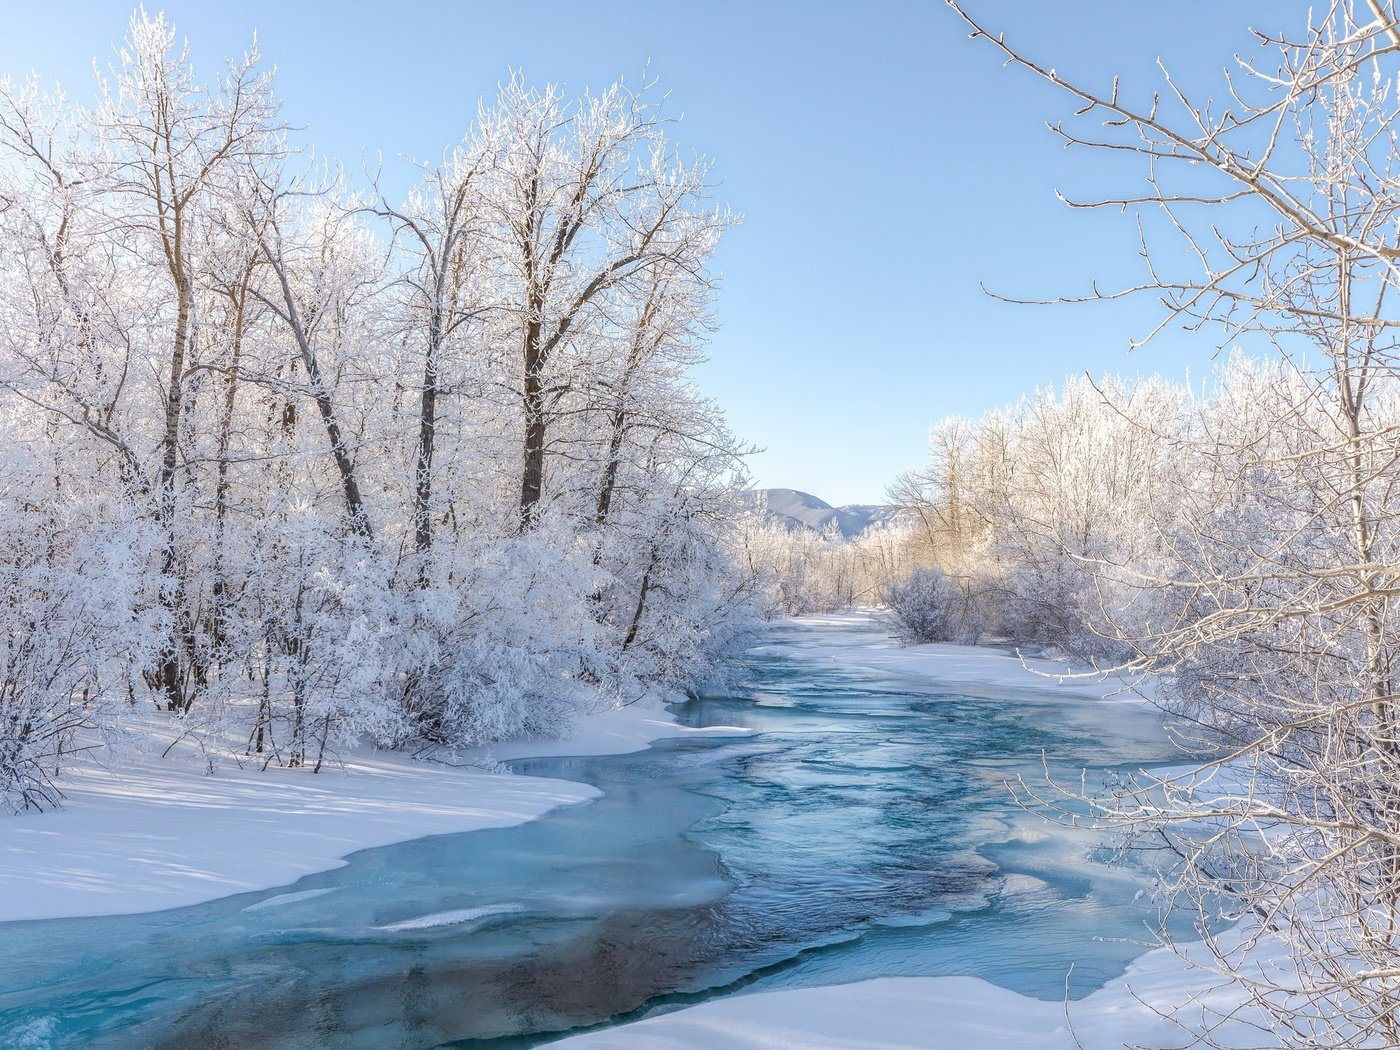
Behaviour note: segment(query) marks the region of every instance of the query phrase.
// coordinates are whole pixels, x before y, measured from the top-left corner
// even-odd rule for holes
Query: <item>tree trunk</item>
[[[545,404],[541,377],[542,363],[540,349],[540,322],[533,317],[527,324],[524,341],[524,380],[523,403],[525,426],[519,519],[521,533],[531,530],[537,523],[543,486],[544,456],[546,437]]]
[[[229,372],[227,377],[219,429],[215,492],[214,581],[212,586],[213,604],[213,647],[218,650],[224,638],[227,613],[226,578],[223,562],[229,483],[228,450],[238,385],[238,371],[240,367],[248,289],[251,276],[251,266],[245,271],[243,281],[232,299],[234,310]]]
[[[630,624],[620,650],[625,653],[635,642],[638,636],[640,623],[645,610],[647,600],[652,584],[652,576],[659,563],[659,550],[654,546],[647,568],[644,572],[639,590],[638,598]]]
[[[625,409],[619,408],[612,413],[610,438],[607,463],[595,510],[595,524],[601,529],[606,523],[609,514],[621,460],[621,451],[625,435],[627,414]]]
[[[435,435],[436,401],[439,380],[438,358],[442,334],[442,319],[440,310],[434,309],[430,320],[420,404],[420,427],[415,474],[415,483],[413,508],[415,544],[420,555],[426,555],[432,543],[431,503],[432,493],[432,465]],[[420,564],[419,571],[420,584],[426,582],[426,564]]]
[[[344,442],[329,391],[322,378],[313,347],[309,343],[283,264],[264,245],[264,251],[277,274],[287,311],[285,317],[297,343],[319,412],[326,430],[333,458],[340,476],[348,520],[352,531],[368,540],[372,538],[372,530],[364,505],[351,457]]]
[[[161,588],[161,605],[171,617],[172,628],[160,655],[155,679],[165,699],[166,710],[174,712],[187,712],[194,699],[184,691],[181,656],[189,641],[188,614],[184,607],[183,582],[176,568],[177,558],[173,533],[175,516],[175,480],[178,452],[179,423],[183,404],[183,380],[192,293],[188,277],[176,276],[177,304],[176,324],[170,361],[169,380],[161,445],[161,465],[158,494],[158,514],[164,541],[162,574],[173,581],[173,586]]]

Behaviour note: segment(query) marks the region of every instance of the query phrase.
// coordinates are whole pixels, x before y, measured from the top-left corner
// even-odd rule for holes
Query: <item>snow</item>
[[[842,663],[921,680],[925,685],[954,688],[977,685],[979,695],[988,695],[988,690],[1041,691],[1051,690],[1096,700],[1143,702],[1150,697],[1150,684],[1114,674],[1098,674],[1085,665],[1047,659],[1024,657],[1003,648],[936,643],[899,647],[884,641],[851,645],[851,630],[868,629],[879,615],[861,611],[794,618],[788,622],[807,628],[813,640],[798,647],[802,653]],[[792,646],[781,643],[763,648],[786,652],[794,651]]]
[[[253,912],[282,906],[318,897],[333,892],[333,888],[321,888],[302,891],[291,892],[274,896],[257,902],[242,909],[245,912]]]
[[[1031,1050],[1120,1050],[1124,1046],[1182,1046],[1190,1039],[1166,1013],[1187,1005],[1181,1021],[1200,1020],[1202,1005],[1215,1017],[1240,1008],[1240,997],[1229,987],[1208,987],[1201,972],[1161,948],[1138,959],[1123,976],[1078,1002],[1050,1002],[1027,998],[974,977],[886,978],[837,986],[738,995],[618,1027],[577,1036],[552,1044],[572,1050],[704,1050],[721,1045],[729,1050],[841,1050],[1009,1047]],[[1241,1011],[1215,1034],[1225,1045],[1258,1046],[1261,1035],[1249,1025],[1250,1013]]]
[[[452,910],[434,913],[378,927],[383,932],[397,932],[435,928],[452,925],[457,925],[479,919],[504,914],[517,913],[525,910],[525,905],[514,903]]]
[[[204,764],[143,755],[112,769],[78,768],[63,783],[66,798],[63,810],[0,818],[0,921],[104,915],[170,909],[240,893],[286,885],[307,874],[336,867],[352,852],[425,836],[507,826],[532,820],[554,808],[595,798],[595,789],[578,783],[415,761],[405,755],[368,753],[351,756],[342,767],[323,767],[323,771],[242,769],[226,761],[210,776]],[[687,733],[658,705],[637,704],[584,717],[571,738],[497,745],[490,753],[462,756],[477,761],[544,755],[579,756],[637,751],[660,737]],[[299,898],[293,892],[260,904],[269,907]],[[741,728],[710,732],[746,733]]]

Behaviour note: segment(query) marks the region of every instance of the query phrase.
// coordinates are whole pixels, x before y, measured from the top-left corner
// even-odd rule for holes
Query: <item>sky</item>
[[[465,132],[478,106],[516,68],[534,83],[554,82],[577,92],[658,77],[681,145],[714,161],[716,198],[744,216],[717,252],[719,328],[695,380],[724,409],[735,433],[762,450],[750,459],[755,485],[804,489],[834,504],[879,502],[900,472],[921,464],[930,424],[952,415],[975,416],[1081,372],[1202,376],[1217,347],[1208,335],[1171,332],[1129,356],[1129,340],[1153,328],[1160,315],[1152,301],[1031,307],[997,301],[982,288],[1021,298],[1052,298],[1142,277],[1131,216],[1069,210],[1056,197],[1141,186],[1139,172],[1063,146],[1044,126],[1073,109],[1053,88],[1001,63],[986,41],[970,41],[959,19],[938,0],[658,0],[370,3],[346,0],[333,6],[250,0],[218,5],[176,0],[146,6],[165,11],[188,42],[201,77],[247,46],[255,29],[266,62],[275,65],[285,115],[321,153],[342,158],[352,172],[384,155],[386,186],[412,175],[404,158],[435,160]],[[1219,88],[1221,68],[1256,47],[1248,30],[1302,27],[1308,6],[1296,0],[1188,0],[1159,4],[1100,0],[966,0],[971,11],[1039,61],[1093,87],[1159,84],[1158,58],[1187,86]],[[0,74],[58,79],[76,102],[92,98],[94,61],[109,63],[133,7],[113,0],[37,4],[1,1]]]

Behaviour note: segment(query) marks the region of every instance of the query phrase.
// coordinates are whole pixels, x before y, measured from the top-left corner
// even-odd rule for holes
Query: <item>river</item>
[[[1045,770],[1070,781],[1172,760],[1174,753],[1151,709],[1089,700],[1056,689],[938,688],[921,679],[834,662],[818,644],[881,645],[880,626],[780,626],[744,668],[741,686],[675,708],[685,726],[745,726],[752,736],[681,736],[632,755],[515,761],[515,773],[586,781],[602,796],[518,827],[420,839],[354,854],[347,865],[274,890],[154,914],[0,924],[0,1030],[25,1047],[384,1048],[535,1046],[564,1031],[623,1020],[737,991],[835,983],[881,976],[971,974],[1039,999],[1056,999],[1080,997],[1117,974],[1138,954],[1155,911],[1142,896],[1147,876],[1083,833],[1067,831],[1016,804],[1007,782],[1044,783]]]

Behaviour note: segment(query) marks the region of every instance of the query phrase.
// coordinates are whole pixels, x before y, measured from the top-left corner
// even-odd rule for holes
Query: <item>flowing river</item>
[[[1169,761],[1175,755],[1151,711],[1132,703],[1095,703],[1055,689],[937,689],[918,679],[842,665],[825,656],[817,643],[881,644],[882,629],[872,624],[830,628],[782,625],[746,667],[744,687],[677,707],[685,726],[747,726],[750,737],[677,737],[630,756],[516,761],[517,773],[582,780],[601,789],[601,797],[514,828],[431,837],[353,854],[345,867],[304,878],[292,886],[154,914],[0,924],[0,1045],[21,1047],[332,1048],[522,1047],[540,1045],[566,1030],[621,1021],[729,993],[903,975],[973,974],[1032,997],[1057,999],[1082,996],[1124,970],[1155,918],[1141,870],[1109,864],[1091,837],[1065,830],[1016,805],[1006,782],[1044,783],[1045,769],[1067,780]]]

